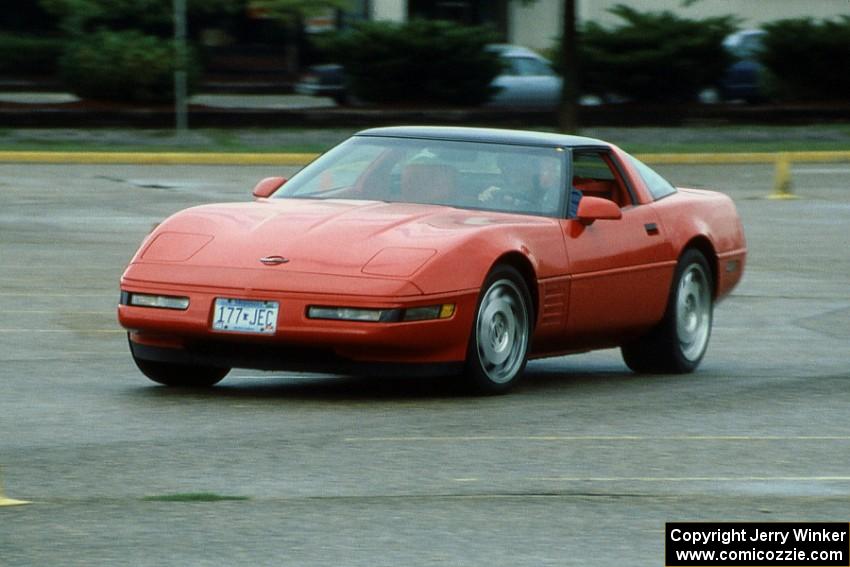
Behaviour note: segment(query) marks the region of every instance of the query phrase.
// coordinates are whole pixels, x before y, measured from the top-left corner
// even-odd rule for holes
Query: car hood
[[[550,219],[481,211],[460,210],[444,206],[343,200],[271,199],[249,203],[208,205],[185,210],[167,219],[145,240],[124,277],[142,277],[145,265],[170,266],[169,277],[178,278],[182,268],[204,268],[202,279],[215,286],[216,274],[230,273],[224,279],[233,282],[232,270],[248,270],[266,273],[300,273],[363,278],[397,278],[409,280],[433,258],[448,252],[471,239],[486,238],[487,231],[506,224],[552,224]],[[261,262],[264,258],[277,264],[269,266]],[[133,265],[139,266],[134,275]]]

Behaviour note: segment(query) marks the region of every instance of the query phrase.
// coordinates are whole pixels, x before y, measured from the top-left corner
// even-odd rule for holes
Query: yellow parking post
[[[5,495],[3,487],[2,466],[0,466],[0,507],[15,506],[29,504],[30,502],[26,501],[16,500],[8,498]]]
[[[792,190],[791,173],[791,163],[790,156],[786,153],[780,153],[776,155],[773,193],[767,196],[768,199],[777,200],[781,200],[798,199],[799,197],[793,194]]]

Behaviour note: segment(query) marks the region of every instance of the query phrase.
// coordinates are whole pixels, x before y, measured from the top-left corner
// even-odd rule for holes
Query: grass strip
[[[245,501],[251,499],[245,496],[225,495],[221,495],[213,493],[207,493],[201,492],[199,493],[178,493],[143,497],[141,500],[151,502],[181,502],[185,503],[200,502],[240,501]]]

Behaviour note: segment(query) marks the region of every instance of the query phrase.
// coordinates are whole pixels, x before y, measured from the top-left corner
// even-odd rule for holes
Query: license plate
[[[279,306],[277,301],[259,301],[225,298],[216,298],[214,305],[213,321],[212,326],[213,330],[265,334],[275,334]]]

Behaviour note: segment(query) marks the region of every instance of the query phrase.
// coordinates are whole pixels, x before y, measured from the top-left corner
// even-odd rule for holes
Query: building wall
[[[408,6],[406,0],[371,0],[371,19],[377,21],[391,21],[402,22],[407,19]]]
[[[850,15],[850,0],[698,0],[686,7],[682,5],[682,0],[576,0],[579,21],[591,20],[606,25],[614,26],[622,22],[619,18],[609,13],[608,9],[618,4],[626,4],[642,11],[656,11],[669,10],[681,16],[695,19],[732,14],[740,18],[742,28],[755,27],[763,23],[779,19],[809,16],[816,19],[831,18],[841,15]],[[545,49],[552,46],[560,34],[563,0],[539,0],[526,4],[517,0],[510,0],[508,12],[508,38],[510,42],[538,49]],[[406,21],[408,12],[408,0],[370,0],[372,20]]]
[[[534,3],[524,4],[516,0],[513,0],[510,4],[508,12],[508,39],[510,43],[522,45],[535,49],[545,49],[550,47],[554,44],[561,33],[562,9],[563,4],[562,0],[538,0]]]
[[[817,19],[832,18],[842,15],[850,15],[850,0],[698,0],[685,8],[680,0],[577,0],[577,15],[580,21],[594,21],[607,26],[616,26],[622,22],[619,18],[609,13],[608,9],[618,4],[625,4],[641,11],[657,11],[668,10],[680,16],[695,19],[732,14],[740,18],[742,28],[758,27],[762,23],[786,18],[809,17]],[[509,12],[508,35],[510,42],[538,49],[550,48],[559,35],[563,0],[539,0],[528,5],[512,0]]]
[[[743,20],[741,27],[756,27],[760,24],[779,19],[803,17],[811,17],[816,19],[831,18],[841,15],[850,15],[850,2],[846,0],[698,0],[683,8],[681,0],[579,0],[579,17],[593,20],[603,24],[616,25],[620,20],[606,11],[617,3],[623,3],[642,11],[650,10],[655,11],[668,10],[684,17],[695,19],[732,14]]]

